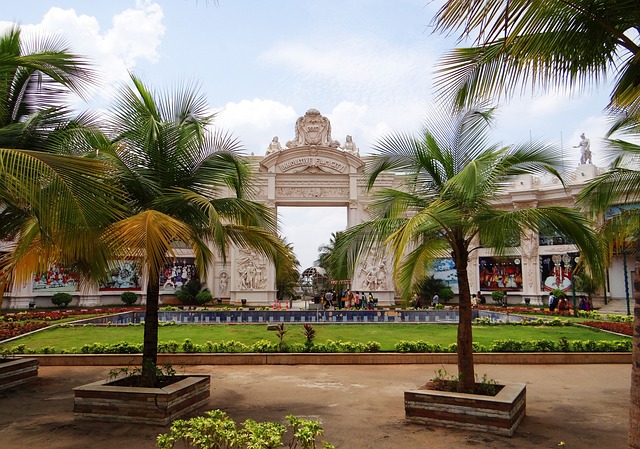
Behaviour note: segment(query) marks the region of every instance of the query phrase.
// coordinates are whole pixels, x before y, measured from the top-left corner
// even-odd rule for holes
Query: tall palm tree
[[[95,80],[95,74],[87,60],[71,52],[61,39],[45,36],[25,40],[19,27],[14,26],[0,36],[0,238],[10,240],[10,252],[2,254],[0,278],[0,307],[3,291],[13,282],[26,282],[34,272],[41,272],[56,262],[76,269],[82,277],[95,278],[107,267],[108,248],[94,243],[100,241],[99,235],[108,223],[123,217],[122,194],[112,182],[115,168],[102,162],[62,155],[77,153],[82,134],[87,132],[88,115],[73,118],[66,101],[70,92],[82,95]]]
[[[640,27],[640,19],[637,13],[639,6],[638,0],[489,0],[447,0],[437,13],[434,22],[436,31],[459,30],[462,36],[476,39],[472,48],[456,48],[443,58],[436,82],[443,96],[454,98],[457,106],[468,106],[481,99],[494,99],[502,96],[509,97],[521,86],[529,85],[532,90],[545,91],[556,88],[584,90],[591,85],[597,85],[611,72],[616,78],[608,106],[613,111],[623,110],[634,115],[640,113],[640,45],[637,31]]]
[[[86,59],[70,51],[65,41],[54,35],[35,36],[25,39],[19,26],[13,26],[0,36],[0,147],[55,151],[60,149],[60,135],[75,129],[89,117],[81,116],[75,119],[68,103],[71,93],[81,96],[85,95],[89,87],[96,84],[96,74],[91,65]]]
[[[293,248],[293,244],[286,241],[286,238],[281,238],[283,244],[286,249],[287,253],[286,255],[278,254],[275,260],[276,282],[277,296],[279,300],[283,300],[287,298],[293,298],[296,294],[296,290],[299,286],[300,272],[300,262],[296,257]]]
[[[346,267],[342,259],[336,257],[335,252],[336,246],[338,241],[341,237],[342,232],[333,232],[328,243],[323,244],[318,247],[318,258],[315,263],[318,266],[323,268],[331,280],[345,279],[348,277]]]
[[[405,182],[400,189],[385,189],[378,192],[373,206],[377,212],[377,218],[348,229],[338,241],[336,254],[348,261],[352,268],[359,257],[383,243],[390,249],[394,257],[394,275],[397,289],[407,298],[417,283],[421,281],[434,258],[450,255],[455,263],[459,287],[458,365],[461,391],[473,391],[475,379],[472,346],[472,313],[470,287],[467,269],[469,258],[480,242],[500,254],[505,252],[507,243],[515,235],[522,236],[526,230],[546,226],[572,238],[592,267],[599,268],[599,245],[588,221],[577,210],[564,207],[540,207],[514,210],[501,208],[495,197],[507,189],[514,176],[524,174],[550,174],[560,176],[553,166],[560,161],[547,145],[536,142],[504,147],[488,143],[488,133],[492,118],[492,109],[469,109],[450,117],[440,114],[440,121],[428,121],[419,137],[396,133],[384,138],[374,146],[377,153],[367,167],[368,184],[371,188],[381,173],[395,174]]]
[[[438,12],[434,21],[437,31],[460,30],[463,37],[476,36],[475,47],[455,49],[444,58],[437,81],[441,95],[452,98],[457,107],[485,98],[503,95],[508,97],[520,86],[528,84],[534,89],[546,91],[552,88],[564,87],[581,90],[599,83],[608,74],[613,74],[616,80],[607,107],[611,112],[638,123],[640,115],[640,18],[637,13],[640,6],[637,0],[510,0],[506,2],[499,0],[447,0]],[[629,447],[640,448],[640,293],[636,292],[634,311],[634,344],[630,409]],[[640,284],[640,260],[636,250],[635,285]],[[638,135],[637,125],[633,134]]]
[[[146,293],[147,297],[143,352],[143,377],[150,383],[154,383],[157,357],[160,267],[175,257],[175,244],[185,244],[193,250],[200,273],[203,277],[213,256],[211,244],[225,260],[231,244],[252,248],[274,260],[277,254],[288,254],[275,232],[275,211],[246,198],[250,185],[250,167],[237,153],[239,146],[236,140],[224,133],[210,131],[209,126],[213,118],[209,112],[203,95],[193,86],[184,86],[173,93],[156,93],[148,89],[141,80],[132,75],[132,87],[123,87],[118,95],[106,126],[113,141],[100,150],[99,157],[108,160],[119,168],[122,175],[119,181],[129,195],[128,207],[132,215],[110,227],[106,240],[123,256],[139,258],[145,268],[147,281]]]
[[[592,180],[589,184],[580,194],[577,199],[581,203],[589,206],[593,212],[602,216],[609,206],[621,203],[633,203],[640,200],[640,171],[637,166],[640,161],[640,145],[622,140],[609,140],[609,145],[616,156],[609,170]],[[634,325],[631,384],[630,395],[630,415],[628,448],[640,449],[640,288],[634,288]],[[640,240],[639,236],[640,222],[640,213],[637,209],[624,211],[606,222],[603,229],[608,237],[609,248],[612,249],[614,245],[625,250],[628,243],[635,241],[635,274],[634,285],[638,286],[640,282]],[[627,133],[638,135],[640,128],[637,121],[625,119],[626,123],[623,127]]]
[[[103,162],[73,156],[59,155],[36,151],[0,149],[0,237],[8,241],[9,252],[0,255],[0,306],[3,292],[13,283],[21,284],[30,280],[33,273],[42,272],[55,263],[74,269],[83,278],[95,280],[104,275],[111,254],[108,247],[102,244],[101,235],[105,227],[115,220],[123,218],[126,214],[122,204],[125,196],[113,181],[115,168]]]

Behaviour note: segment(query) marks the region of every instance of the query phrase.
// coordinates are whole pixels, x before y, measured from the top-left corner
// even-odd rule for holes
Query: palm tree
[[[377,153],[367,167],[368,184],[371,188],[381,173],[395,174],[405,182],[400,189],[385,189],[378,192],[373,206],[377,212],[376,218],[347,230],[338,242],[337,255],[346,259],[352,268],[359,257],[382,243],[388,246],[394,257],[394,274],[396,286],[406,299],[413,291],[415,286],[424,278],[426,269],[435,258],[450,255],[455,263],[459,287],[458,366],[461,391],[473,391],[475,381],[472,346],[472,313],[470,288],[467,268],[470,255],[476,249],[478,240],[499,254],[504,253],[507,245],[514,235],[522,236],[526,230],[546,226],[559,231],[573,239],[591,265],[599,274],[599,245],[588,221],[577,210],[564,207],[540,207],[528,209],[506,210],[493,200],[506,189],[515,175],[548,173],[560,177],[553,166],[559,162],[548,146],[536,142],[504,147],[488,144],[488,133],[492,118],[492,109],[469,109],[449,117],[442,116],[442,122],[428,121],[419,137],[396,133],[384,138],[374,146]]]
[[[322,244],[318,249],[318,258],[315,263],[315,265],[323,268],[327,274],[330,280],[333,279],[345,279],[349,276],[346,275],[346,268],[341,259],[336,258],[334,254],[338,240],[341,238],[342,232],[333,232],[328,243]]]
[[[593,212],[602,216],[609,206],[620,203],[630,203],[637,202],[640,198],[640,172],[637,168],[640,160],[640,146],[631,142],[620,140],[609,140],[610,149],[617,155],[609,170],[596,178],[581,192],[577,199],[581,203],[588,205]],[[636,449],[640,447],[640,289],[634,288],[634,325],[631,384],[630,395],[630,414],[628,447]],[[634,285],[638,285],[640,281],[640,240],[639,236],[640,222],[640,214],[638,210],[626,210],[604,223],[602,228],[611,251],[615,245],[625,251],[627,244],[635,241],[635,274]],[[637,120],[627,119],[624,126],[625,132],[637,135],[640,130]]]
[[[108,160],[119,168],[122,175],[119,180],[129,196],[128,207],[132,215],[112,225],[105,240],[123,257],[139,258],[146,270],[147,296],[143,352],[143,378],[150,384],[154,383],[157,357],[160,268],[175,257],[175,245],[184,244],[193,250],[200,273],[203,278],[214,253],[208,247],[213,246],[225,261],[231,244],[251,248],[273,260],[277,254],[288,254],[275,233],[275,214],[273,210],[245,198],[249,186],[250,167],[237,153],[240,145],[226,133],[210,131],[208,127],[213,117],[209,112],[204,97],[192,86],[185,86],[174,93],[159,94],[151,91],[136,77],[132,75],[133,87],[123,87],[117,97],[106,127],[113,141],[101,149],[98,157]]]
[[[473,36],[475,40],[473,48],[456,48],[444,57],[436,82],[443,97],[452,98],[458,107],[468,106],[479,100],[511,96],[520,85],[530,85],[532,90],[546,91],[553,88],[586,90],[590,85],[598,85],[611,71],[616,79],[608,106],[611,111],[623,110],[632,115],[640,114],[640,45],[637,34],[640,25],[637,11],[639,6],[637,0],[501,0],[447,0],[437,13],[434,22],[436,31],[460,30],[462,37]]]
[[[82,57],[71,52],[64,40],[54,36],[36,36],[30,39],[24,39],[21,30],[18,26],[13,26],[0,37],[0,147],[59,152],[64,136],[77,131],[90,116],[82,115],[74,118],[68,103],[70,92],[82,97],[90,86],[96,84],[96,75],[90,63]]]
[[[438,12],[434,21],[438,31],[462,29],[462,36],[477,36],[474,48],[457,48],[444,58],[437,82],[442,96],[453,98],[457,107],[485,98],[503,95],[507,97],[523,83],[541,91],[559,87],[582,90],[599,83],[610,72],[616,79],[607,107],[612,112],[636,123],[627,129],[637,136],[640,111],[640,48],[637,31],[640,27],[637,0],[511,0],[507,2],[500,0],[469,1],[465,0],[448,0]],[[630,409],[629,447],[640,448],[640,293],[636,291],[634,314],[634,347]],[[636,286],[640,281],[640,254],[636,250]],[[626,187],[638,188],[631,183]],[[618,175],[622,171],[613,168]],[[616,130],[615,124],[610,133]]]
[[[0,307],[4,290],[13,282],[26,282],[36,272],[41,272],[55,262],[74,268],[83,277],[96,279],[107,268],[108,248],[94,243],[100,241],[99,235],[108,223],[123,217],[122,194],[112,182],[115,169],[102,162],[61,155],[72,154],[82,141],[79,137],[88,131],[83,125],[90,116],[72,117],[66,102],[70,91],[81,95],[95,80],[95,74],[86,60],[70,51],[62,40],[52,37],[42,37],[24,40],[19,27],[14,26],[0,36],[0,168],[0,238],[10,240],[10,252],[3,254],[0,263]]]
[[[105,227],[110,223],[125,216],[122,204],[124,196],[113,182],[114,168],[102,162],[71,156],[58,155],[35,151],[0,149],[0,237],[9,241],[8,247],[9,251],[0,255],[0,306],[3,292],[13,283],[21,284],[31,280],[33,273],[41,272],[56,263],[74,270],[83,278],[96,280],[104,275],[111,254],[100,238]]]
[[[286,241],[286,238],[281,238],[283,246],[287,249],[287,255],[277,254],[275,261],[276,277],[276,287],[278,294],[278,300],[285,300],[287,297],[292,298],[296,296],[296,290],[299,286],[300,272],[299,273],[300,264],[293,250],[293,244]]]

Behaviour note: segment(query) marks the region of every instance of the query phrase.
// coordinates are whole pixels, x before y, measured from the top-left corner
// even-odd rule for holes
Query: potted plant
[[[24,345],[22,345],[22,348],[18,347],[11,350],[3,350],[0,359],[0,391],[25,383],[38,375],[39,363],[36,358],[19,358],[15,357],[15,352],[22,352]]]
[[[57,292],[52,296],[51,301],[52,303],[58,307],[63,308],[67,306],[71,302],[73,298],[72,297],[69,293],[61,292]]]
[[[526,385],[521,383],[510,383],[506,385],[500,385],[495,381],[484,376],[482,380],[475,383],[475,390],[471,393],[458,393],[459,378],[451,376],[444,370],[439,370],[431,381],[422,387],[411,391],[405,391],[404,398],[406,419],[411,422],[474,430],[510,436],[514,433],[526,413]]]
[[[130,306],[134,305],[138,299],[138,295],[135,293],[131,291],[121,292],[121,300],[125,305]]]

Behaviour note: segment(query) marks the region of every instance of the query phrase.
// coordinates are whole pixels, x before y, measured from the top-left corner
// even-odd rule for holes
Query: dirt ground
[[[525,382],[527,386],[527,415],[513,437],[502,437],[489,434],[411,424],[404,422],[403,392],[425,383],[441,365],[416,365],[322,366],[299,365],[295,366],[192,366],[184,368],[183,372],[212,374],[212,388],[208,409],[221,408],[239,423],[245,419],[282,421],[287,414],[321,420],[325,431],[323,438],[339,448],[361,449],[376,448],[557,448],[564,442],[564,448],[602,448],[613,449],[626,447],[630,377],[630,365],[477,365],[476,372],[501,381]],[[80,448],[103,449],[126,448],[154,448],[156,435],[168,431],[166,427],[73,421],[73,387],[106,378],[109,367],[41,367],[38,378],[25,385],[0,393],[0,449],[45,448]],[[455,366],[444,365],[445,369],[455,373]]]

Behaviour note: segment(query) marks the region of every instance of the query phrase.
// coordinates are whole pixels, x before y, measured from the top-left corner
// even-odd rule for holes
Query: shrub
[[[445,287],[440,289],[438,293],[440,301],[444,302],[442,303],[446,303],[449,301],[454,297],[454,293],[452,289],[448,287]]]
[[[169,340],[171,341],[163,342],[159,343],[158,348],[158,352],[163,353],[176,353],[181,345],[176,341],[174,340]]]
[[[502,304],[502,301],[505,295],[505,292],[498,290],[491,292],[492,300],[497,304]]]
[[[196,279],[191,279],[181,286],[175,293],[178,300],[184,304],[193,305],[201,305],[205,303],[198,303],[197,296],[203,290],[204,284]],[[209,295],[209,299],[205,302],[211,301],[211,295]]]
[[[61,292],[57,292],[59,293],[56,293],[52,296],[51,301],[55,306],[60,307],[65,307],[71,302],[73,298],[72,297],[69,293]]]
[[[122,292],[120,296],[123,303],[128,306],[131,306],[135,304],[139,296],[135,293],[130,291],[124,291],[126,292]]]
[[[173,422],[169,433],[157,436],[157,448],[162,449],[172,449],[176,443],[181,442],[181,447],[190,448],[216,447],[221,448],[269,448],[284,447],[283,437],[287,431],[287,426],[274,422],[265,422],[259,423],[250,419],[246,420],[240,427],[222,410],[206,411],[205,416],[192,418],[188,420],[177,420]],[[289,422],[291,439],[288,447],[317,448],[316,440],[323,432],[320,422],[297,418],[291,414],[286,417]],[[335,447],[328,442],[322,442],[322,449],[332,449]]]
[[[196,304],[199,305],[204,305],[208,303],[212,300],[212,296],[211,292],[207,289],[205,289],[196,294],[195,299]]]

